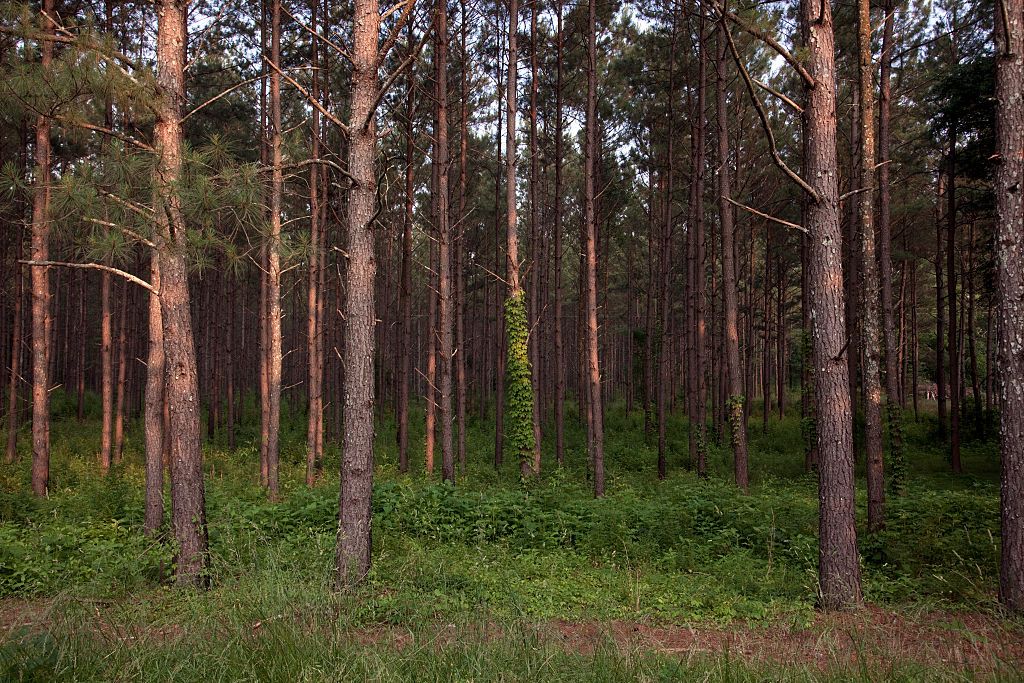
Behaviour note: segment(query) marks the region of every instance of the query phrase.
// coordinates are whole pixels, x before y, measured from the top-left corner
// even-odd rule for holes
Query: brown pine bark
[[[879,162],[877,177],[879,189],[878,225],[879,235],[879,262],[881,281],[881,291],[880,295],[884,337],[885,363],[886,411],[887,416],[891,473],[890,485],[895,492],[900,493],[903,487],[902,474],[903,468],[902,395],[901,368],[893,307],[890,167],[891,127],[891,77],[893,53],[895,47],[894,36],[895,0],[885,0],[884,7],[885,16],[880,64],[878,147]]]
[[[378,82],[380,19],[377,0],[355,0],[353,13],[352,66],[352,88],[348,144],[348,170],[352,177],[347,216],[348,224],[345,314],[346,330],[344,340],[344,401],[342,466],[336,562],[338,586],[349,588],[361,582],[369,571],[371,556],[371,503],[373,476],[374,330],[375,323],[374,290],[376,270],[373,227],[376,192],[375,158],[377,132],[373,109],[379,92]]]
[[[399,350],[399,368],[397,418],[397,442],[399,453],[399,470],[404,473],[409,470],[408,441],[410,376],[412,361],[412,260],[413,256],[412,233],[414,213],[415,145],[413,122],[415,115],[414,82],[413,70],[409,69],[407,77],[405,104],[405,177],[402,248],[403,252],[400,279],[401,332]],[[407,36],[409,57],[415,49],[411,26]]]
[[[962,473],[960,453],[960,395],[961,391],[957,304],[957,255],[956,250],[957,220],[956,177],[957,161],[957,131],[955,123],[949,128],[949,153],[947,159],[948,176],[947,180],[946,239],[946,301],[948,308],[948,350],[950,437],[950,461],[953,473]]]
[[[588,27],[587,92],[585,136],[585,203],[584,218],[586,238],[586,342],[588,371],[587,375],[590,404],[591,461],[593,465],[595,497],[603,497],[605,486],[603,437],[603,416],[598,341],[596,229],[595,202],[595,159],[597,151],[597,131],[596,16],[596,0],[588,0]]]
[[[164,421],[164,408],[165,362],[163,328],[160,298],[158,294],[149,293],[148,298],[148,330],[149,334],[144,414],[145,448],[145,499],[144,532],[151,536],[157,533],[163,524],[164,512],[163,490],[164,486],[164,454],[165,444]],[[158,293],[161,287],[159,254],[154,250],[150,256],[150,283]]]
[[[31,266],[32,307],[32,442],[33,446],[32,479],[33,492],[37,496],[45,496],[48,491],[50,444],[49,385],[50,308],[51,296],[49,272],[47,266]],[[49,259],[49,202],[51,175],[50,120],[46,115],[38,115],[35,124],[35,161],[31,234],[31,259],[43,263]],[[48,36],[54,33],[53,21],[54,0],[44,0],[42,18],[44,35]],[[51,67],[53,52],[53,42],[44,38],[40,44],[42,70],[46,73]]]
[[[730,148],[728,133],[728,113],[726,97],[727,82],[726,63],[727,37],[724,33],[729,30],[724,17],[719,21],[718,36],[716,94],[718,185],[722,251],[724,319],[723,327],[728,389],[727,407],[734,461],[734,469],[737,486],[746,493],[749,489],[747,434],[744,413],[743,378],[739,355],[737,278],[735,260],[735,228],[732,207],[728,200],[732,192],[729,168]]]
[[[691,460],[695,463],[697,474],[702,477],[707,475],[707,444],[706,423],[707,401],[707,368],[706,291],[706,254],[704,216],[706,119],[707,61],[704,16],[702,12],[698,27],[698,46],[699,54],[697,95],[692,134],[693,146],[691,175],[690,222],[693,228],[691,237],[693,255],[691,285],[694,321],[691,384],[692,406],[690,420],[691,427],[689,445]]]
[[[659,240],[658,306],[660,313],[660,321],[657,368],[658,470],[659,480],[667,477],[667,430],[668,404],[670,392],[671,325],[669,287],[674,208],[673,203],[675,172],[674,155],[675,121],[674,107],[676,95],[675,66],[678,34],[676,14],[673,13],[669,54],[666,130],[665,191],[663,200],[664,212]]]
[[[539,9],[539,0],[532,1],[530,42],[531,40],[530,133],[530,171],[529,190],[531,233],[531,263],[532,271],[530,281],[530,319],[536,323],[529,337],[528,344],[530,363],[532,369],[531,378],[534,398],[533,403],[533,421],[534,443],[532,467],[532,476],[539,476],[541,465],[541,446],[542,440],[540,410],[541,385],[540,380],[540,344],[541,336],[539,332],[540,308],[540,280],[542,269],[540,257],[540,242],[539,163],[537,122],[538,112],[538,39],[537,24]]]
[[[467,378],[466,374],[467,352],[465,327],[466,299],[465,264],[466,245],[465,240],[467,216],[468,180],[468,140],[469,114],[468,110],[469,88],[468,82],[470,60],[467,46],[468,30],[468,14],[465,0],[460,0],[460,40],[462,63],[460,90],[460,147],[458,193],[458,227],[455,238],[455,274],[454,278],[456,330],[455,351],[456,377],[456,409],[458,428],[457,454],[461,470],[466,471],[466,440]]]
[[[323,232],[319,192],[321,183],[319,163],[320,149],[320,112],[314,105],[311,109],[311,155],[313,162],[310,167],[310,247],[307,298],[307,344],[308,402],[306,486],[314,486],[322,468],[323,440],[323,330],[320,301],[323,295],[320,285],[323,254]],[[311,95],[314,100],[320,100],[319,55],[319,40],[316,36],[318,0],[311,0],[311,24],[312,34],[311,51],[312,72]]]
[[[5,450],[5,462],[12,465],[17,459],[18,399],[18,388],[21,370],[23,311],[24,269],[20,265],[17,267],[11,343],[10,374],[8,380],[7,435]],[[23,234],[19,229],[15,254],[16,262],[20,261],[23,248]]]
[[[819,454],[819,508],[820,512],[819,579],[821,605],[828,610],[859,604],[861,600],[859,559],[856,538],[852,411],[846,362],[843,356],[845,347],[844,292],[842,280],[834,275],[841,272],[842,264],[837,175],[834,37],[831,5],[813,0],[801,0],[801,20],[807,35],[808,58],[807,69],[815,84],[808,89],[805,109],[806,143],[805,176],[817,195],[808,207],[806,222],[810,244],[809,282],[812,305],[816,409],[816,432]]]
[[[449,204],[449,159],[447,61],[448,37],[447,0],[438,0],[436,12],[436,65],[435,94],[436,100],[435,163],[437,174],[436,213],[438,248],[438,308],[439,332],[437,340],[438,356],[438,392],[439,406],[438,415],[441,425],[442,480],[454,483],[455,476],[452,425],[452,374],[453,340],[452,267],[451,260],[452,240]]]
[[[279,495],[279,447],[282,374],[281,279],[280,245],[281,241],[283,187],[280,77],[281,9],[280,0],[273,0],[271,22],[271,47],[270,102],[271,190],[269,206],[270,216],[269,233],[267,237],[267,309],[268,367],[267,372],[268,394],[267,434],[267,485],[270,498],[275,501]]]
[[[996,276],[999,295],[998,318],[999,379],[1001,399],[1000,451],[1002,460],[1001,477],[1001,538],[1000,601],[1008,609],[1018,613],[1024,610],[1024,297],[1024,205],[1021,190],[1024,179],[1024,112],[1020,105],[1024,90],[1024,3],[1019,0],[999,0],[996,11],[997,61],[997,145],[998,163],[995,188],[998,216],[996,240]]]
[[[860,311],[860,340],[863,345],[863,382],[865,398],[865,430],[868,509],[868,531],[879,531],[884,525],[884,500],[882,398],[879,355],[882,341],[879,326],[879,283],[875,244],[874,205],[874,190],[869,189],[858,194],[858,207],[862,293]],[[860,153],[859,184],[861,189],[874,187],[875,171],[874,65],[871,50],[870,0],[858,0],[858,50],[860,109]],[[898,402],[898,394],[889,397],[889,402]]]
[[[176,582],[180,585],[204,585],[209,582],[206,574],[208,542],[200,434],[199,393],[196,359],[192,330],[186,249],[187,230],[176,188],[182,175],[183,153],[181,111],[185,98],[184,79],[187,33],[188,0],[159,0],[157,8],[158,23],[156,52],[157,80],[162,96],[157,99],[154,138],[157,160],[153,184],[157,195],[157,242],[161,272],[160,300],[164,332],[166,398],[169,415],[168,435],[171,471],[172,521],[177,548],[176,561]]]
[[[121,286],[121,298],[118,327],[116,398],[114,408],[112,453],[111,451],[112,464],[120,464],[123,456],[124,436],[125,400],[127,389],[127,365],[128,349],[127,326],[128,321],[127,313],[130,294],[127,281]]]
[[[943,256],[945,245],[943,234],[942,215],[943,217],[942,199],[946,190],[946,175],[940,167],[937,177],[936,210],[936,240],[935,273],[936,321],[935,373],[938,423],[940,438],[945,442],[948,437],[947,400],[947,387],[945,373],[945,346],[946,342],[945,327],[946,316],[944,302],[944,260]]]
[[[565,379],[564,356],[562,290],[561,282],[562,270],[562,258],[563,208],[562,195],[564,118],[562,102],[563,94],[563,0],[558,0],[556,18],[556,35],[555,139],[554,214],[554,281],[553,285],[554,307],[554,344],[555,403],[556,461],[560,467],[564,464],[565,445],[564,422]]]
[[[112,276],[109,272],[104,271],[101,275],[101,379],[102,413],[101,449],[99,463],[102,472],[106,473],[109,469],[112,461],[113,413],[114,392],[113,387],[113,342],[112,321],[113,317],[111,300]]]

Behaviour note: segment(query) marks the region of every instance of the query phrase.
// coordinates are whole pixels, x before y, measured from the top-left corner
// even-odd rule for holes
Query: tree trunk
[[[728,393],[727,406],[734,460],[734,469],[737,486],[746,493],[749,487],[747,435],[744,414],[743,378],[739,355],[739,348],[735,254],[735,230],[732,207],[728,201],[732,193],[729,169],[730,148],[728,133],[728,114],[726,96],[727,83],[726,62],[727,39],[725,32],[729,30],[724,17],[719,22],[718,35],[716,94],[718,185],[722,251],[724,315],[724,338],[727,373]]]
[[[130,293],[127,281],[121,286],[121,304],[118,327],[117,376],[116,386],[117,391],[114,409],[112,457],[112,464],[121,464],[123,456],[124,436],[124,423],[127,366],[128,345],[127,332],[127,312]]]
[[[206,574],[208,542],[200,434],[199,393],[196,359],[190,314],[190,299],[187,272],[186,225],[176,187],[181,178],[183,162],[181,108],[185,100],[184,79],[187,33],[188,0],[160,0],[158,6],[157,59],[157,81],[163,96],[157,100],[154,139],[158,162],[155,169],[154,186],[157,196],[157,243],[161,272],[160,300],[164,332],[166,398],[168,407],[172,502],[172,522],[177,543],[176,582],[180,585],[205,585],[209,582]]]
[[[453,326],[451,247],[452,241],[449,204],[449,178],[447,57],[448,39],[446,0],[439,0],[437,4],[435,57],[436,63],[436,99],[435,164],[437,171],[436,213],[438,246],[438,283],[439,333],[438,337],[439,385],[438,395],[440,404],[438,414],[441,424],[442,480],[454,483],[455,476],[452,425],[452,382]]]
[[[871,50],[870,0],[858,0],[858,49],[860,108],[860,189],[866,189],[858,197],[862,292],[860,312],[860,341],[863,345],[863,382],[865,397],[866,462],[868,505],[868,531],[879,531],[884,525],[884,500],[882,398],[879,355],[882,341],[879,328],[879,286],[875,244],[874,207],[874,192],[872,188],[875,178],[874,65]],[[898,403],[898,392],[888,397],[888,403]]]
[[[101,275],[101,382],[102,404],[102,421],[100,463],[101,471],[105,473],[109,470],[112,459],[113,420],[113,344],[112,321],[113,317],[111,300],[112,292],[112,274],[105,271]]]
[[[51,297],[49,271],[46,266],[31,266],[32,305],[32,395],[33,399],[32,424],[33,457],[31,474],[33,491],[36,496],[44,496],[48,493],[50,446],[49,384],[50,303]],[[33,261],[47,261],[49,257],[49,202],[51,177],[50,120],[46,115],[38,115],[35,124],[35,161],[31,234],[31,257]],[[48,36],[54,34],[53,16],[55,0],[43,0],[43,31]],[[53,41],[43,39],[41,43],[41,66],[44,72],[50,70],[53,53]]]
[[[517,86],[518,64],[517,38],[519,17],[518,0],[510,0],[509,8],[508,46],[509,50],[506,97],[506,233],[506,265],[508,296],[505,305],[506,367],[508,389],[507,406],[507,436],[515,451],[522,477],[532,476],[535,445],[533,417],[535,399],[529,353],[529,324],[527,316],[525,295],[520,280],[518,248],[518,229],[516,177],[517,155],[516,141],[517,123]]]
[[[537,121],[538,95],[538,39],[537,24],[539,9],[539,0],[533,0],[531,16],[531,35],[530,138],[530,176],[529,187],[531,219],[531,263],[532,271],[530,281],[530,319],[534,321],[535,326],[529,336],[529,349],[531,370],[531,384],[534,398],[532,415],[534,439],[532,470],[533,476],[540,476],[541,460],[540,376],[541,372],[540,357],[540,279],[542,268],[540,257],[540,220]]]
[[[961,473],[960,444],[960,364],[958,337],[956,266],[956,232],[957,224],[956,171],[957,165],[956,154],[957,134],[955,124],[949,127],[950,147],[948,160],[947,211],[946,215],[947,227],[947,242],[945,255],[947,260],[946,276],[948,316],[948,348],[950,419],[950,460],[953,473]]]
[[[563,88],[563,0],[558,0],[557,5],[556,26],[557,36],[556,41],[555,148],[554,213],[554,247],[555,253],[553,294],[554,292],[555,400],[556,459],[559,466],[564,465],[565,442],[564,425],[565,371],[564,365],[563,316],[561,279],[562,271],[562,250],[563,216],[562,193],[564,121],[562,104]]]
[[[279,450],[282,373],[281,278],[280,246],[281,242],[283,181],[282,158],[282,125],[280,84],[281,0],[273,0],[270,60],[273,66],[270,76],[270,99],[271,185],[269,234],[267,240],[267,280],[268,372],[267,482],[270,499],[275,501],[279,496]]]
[[[468,14],[465,0],[460,0],[460,37],[462,64],[460,91],[460,137],[458,230],[455,237],[456,249],[455,265],[456,335],[455,348],[456,376],[456,410],[458,426],[458,441],[457,445],[458,459],[462,473],[466,471],[466,433],[467,387],[466,366],[467,352],[465,328],[466,294],[465,270],[467,207],[469,113],[468,108],[469,89],[468,78],[470,60],[467,46],[468,28]]]
[[[21,370],[23,312],[24,268],[18,265],[16,271],[16,281],[11,344],[10,374],[9,379],[7,419],[7,438],[5,452],[5,462],[12,465],[17,459],[18,401],[18,388]],[[15,254],[16,262],[21,260],[23,245],[23,234],[19,229],[17,239],[17,246]]]
[[[996,178],[998,220],[996,240],[996,276],[999,295],[998,324],[1001,403],[1000,451],[1002,460],[1001,477],[1001,539],[1000,602],[1017,614],[1024,610],[1024,352],[1024,223],[1024,205],[1021,190],[1024,179],[1024,110],[1020,105],[1024,89],[1024,3],[1020,0],[1001,0],[997,5],[996,29],[999,52],[997,64],[997,152],[999,159]]]
[[[377,0],[355,0],[353,17],[354,35],[352,41],[352,87],[348,149],[348,170],[352,177],[352,187],[349,195],[345,314],[343,448],[336,564],[338,585],[347,589],[363,581],[370,567],[371,551],[371,503],[373,476],[374,330],[375,322],[374,289],[376,271],[373,224],[376,195],[375,155],[377,134],[373,109],[379,92],[378,78],[380,19]]]
[[[588,0],[589,17],[588,28],[587,92],[585,146],[585,213],[584,217],[586,237],[586,332],[589,388],[591,412],[591,459],[594,470],[594,497],[603,497],[605,484],[603,441],[603,417],[598,344],[596,231],[594,174],[597,143],[596,9],[596,0]]]
[[[323,227],[321,223],[320,171],[319,164],[321,128],[319,110],[314,106],[311,110],[311,154],[313,161],[310,167],[310,245],[307,306],[308,406],[306,479],[307,486],[313,486],[322,469],[323,438],[323,323],[320,315],[322,292],[320,285],[323,256]],[[319,59],[319,41],[316,37],[318,0],[311,0],[311,27],[313,35],[311,46],[312,75],[311,96],[318,102],[320,98]]]
[[[881,307],[885,349],[886,411],[889,439],[889,487],[894,493],[902,494],[905,480],[905,464],[903,454],[903,418],[901,396],[900,368],[897,363],[898,353],[893,307],[890,164],[891,128],[891,70],[894,47],[894,27],[895,7],[894,0],[886,0],[884,6],[885,17],[883,31],[879,96],[878,152],[879,158],[878,172],[879,198],[878,224],[879,234],[879,260],[881,280]]]
[[[801,11],[809,52],[808,70],[816,84],[807,92],[805,174],[818,197],[809,204],[806,221],[810,244],[810,285],[814,346],[816,413],[816,433],[820,457],[819,468],[820,543],[819,564],[820,601],[824,608],[833,609],[859,604],[861,600],[859,559],[856,539],[854,469],[852,421],[848,371],[843,357],[845,346],[844,293],[842,280],[834,274],[841,272],[842,266],[837,175],[834,39],[831,5],[810,0],[801,0]]]
[[[165,364],[163,328],[160,295],[149,293],[148,298],[148,323],[149,339],[145,396],[145,505],[144,528],[146,535],[155,535],[163,525],[164,509],[163,491],[164,487],[164,462],[163,457],[165,445],[164,420],[164,406]],[[158,292],[161,287],[159,254],[152,250],[150,258],[150,283]]]
[[[413,252],[412,233],[414,214],[415,144],[413,128],[413,120],[415,116],[414,83],[414,71],[409,69],[406,88],[405,131],[406,142],[405,157],[405,175],[403,229],[403,250],[400,291],[401,329],[397,417],[397,442],[399,453],[399,470],[404,473],[409,470],[408,443],[410,375],[412,362],[412,320],[411,277]],[[408,50],[411,57],[414,47],[411,25],[408,29]]]

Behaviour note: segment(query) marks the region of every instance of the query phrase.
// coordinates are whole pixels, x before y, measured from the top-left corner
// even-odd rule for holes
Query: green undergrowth
[[[0,468],[0,598],[55,599],[57,624],[46,636],[26,634],[3,645],[9,658],[27,637],[49,680],[61,680],[60,671],[143,671],[162,662],[177,662],[176,680],[201,680],[201,652],[228,667],[241,665],[251,648],[271,647],[241,627],[309,609],[332,628],[391,627],[414,630],[441,623],[633,620],[669,624],[807,625],[813,618],[816,589],[817,480],[804,472],[799,415],[771,421],[766,434],[751,416],[751,494],[742,496],[731,483],[728,447],[710,447],[710,479],[699,479],[688,469],[685,419],[669,424],[671,476],[660,483],[656,477],[656,451],[642,435],[642,415],[615,404],[607,414],[608,497],[592,499],[581,429],[569,409],[567,466],[558,470],[546,437],[541,481],[521,483],[515,462],[493,469],[493,422],[470,421],[468,469],[453,487],[428,478],[417,468],[422,425],[413,427],[413,475],[397,473],[391,422],[378,425],[377,476],[373,500],[373,567],[368,582],[353,595],[338,596],[331,587],[338,499],[337,447],[328,448],[327,476],[312,490],[302,484],[304,434],[301,424],[286,423],[282,451],[283,501],[271,504],[255,482],[258,458],[251,427],[239,431],[240,447],[229,453],[218,436],[206,451],[212,590],[186,595],[168,586],[174,549],[168,540],[149,540],[141,534],[143,474],[140,433],[130,432],[125,461],[104,478],[97,474],[98,425],[63,419],[54,424],[51,496],[41,501],[31,496],[25,455],[18,465]],[[908,612],[933,610],[994,610],[998,554],[998,453],[991,443],[969,440],[964,447],[965,476],[947,475],[942,447],[931,444],[931,425],[907,420],[907,495],[886,500],[888,527],[873,537],[863,533],[864,495],[858,495],[865,594],[869,602]],[[436,663],[421,649],[360,657],[357,646],[316,642],[300,629],[280,636],[285,651],[260,680],[315,680],[302,671],[348,671],[336,679],[431,677],[441,664],[462,678],[484,680],[499,667],[508,667],[507,680],[527,679],[540,661],[552,667],[549,681],[592,666],[597,680],[688,680],[666,658],[599,653],[587,658],[554,649],[539,661],[512,651],[504,641],[452,647]],[[223,643],[153,643],[137,651],[114,643],[107,659],[95,655],[73,614],[95,601],[117,606],[113,620],[121,628],[156,629],[184,624],[225,624]],[[709,660],[696,680],[767,680],[753,671]]]

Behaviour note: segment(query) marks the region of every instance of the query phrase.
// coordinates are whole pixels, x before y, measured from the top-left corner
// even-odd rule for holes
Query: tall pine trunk
[[[805,175],[817,195],[808,207],[806,222],[810,242],[809,265],[816,406],[816,434],[820,459],[819,466],[819,580],[821,605],[829,610],[861,603],[859,555],[857,549],[856,532],[852,414],[848,370],[844,355],[845,346],[844,291],[842,280],[834,275],[842,271],[841,236],[837,177],[835,67],[833,22],[830,3],[801,0],[802,23],[807,33],[808,71],[815,82],[807,94]]]
[[[1020,0],[1001,0],[997,5],[996,35],[998,47],[996,92],[997,106],[997,152],[999,160],[996,177],[996,194],[998,217],[996,240],[996,276],[999,295],[998,318],[999,378],[1001,401],[1000,451],[1002,460],[1001,477],[1001,521],[1002,535],[999,597],[1004,606],[1017,613],[1024,611],[1024,352],[1024,212],[1024,201],[1021,190],[1024,185],[1024,111],[1020,105],[1024,90],[1024,3]]]
[[[379,92],[378,82],[380,17],[377,0],[355,0],[353,19],[351,97],[348,148],[348,170],[352,177],[349,196],[345,311],[343,445],[336,561],[338,585],[348,588],[360,583],[369,571],[371,556],[371,504],[373,475],[374,331],[375,323],[374,290],[376,270],[373,224],[376,195],[375,155],[377,134],[374,109]]]
[[[877,531],[884,526],[884,507],[882,396],[879,355],[882,341],[879,328],[879,287],[875,243],[874,206],[875,152],[874,69],[871,48],[870,0],[858,0],[858,51],[860,106],[860,166],[859,171],[861,192],[858,197],[858,211],[862,281],[860,336],[864,354],[863,379],[865,402],[866,461],[868,504],[868,531]],[[898,394],[888,397],[890,403],[898,403]]]
[[[185,100],[184,79],[187,33],[188,0],[159,0],[156,59],[157,81],[162,95],[157,99],[154,139],[157,156],[154,185],[157,196],[157,242],[161,272],[160,300],[164,332],[166,400],[169,414],[168,436],[171,472],[172,520],[177,547],[176,562],[176,582],[180,585],[204,585],[209,581],[206,574],[208,542],[200,433],[200,399],[195,349],[191,323],[187,255],[187,228],[177,190],[183,171],[183,143],[181,110]]]
[[[45,496],[48,492],[50,447],[49,382],[50,311],[51,297],[49,270],[46,266],[31,266],[32,317],[32,444],[33,452],[31,480],[35,496]],[[50,228],[49,201],[51,176],[50,119],[41,113],[35,121],[35,161],[31,231],[31,257],[34,262],[48,261]],[[43,0],[43,29],[46,37],[54,34],[53,22],[54,0]],[[41,42],[41,68],[47,73],[52,65],[53,42],[44,38]]]

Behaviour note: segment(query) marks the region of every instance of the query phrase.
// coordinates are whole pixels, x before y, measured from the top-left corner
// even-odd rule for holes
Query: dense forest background
[[[6,460],[0,483],[0,596],[47,596],[73,585],[105,596],[169,582],[224,591],[268,570],[362,597],[372,624],[391,608],[399,624],[438,599],[440,615],[478,610],[545,618],[765,619],[864,604],[1017,611],[1024,606],[1024,386],[1020,205],[1022,8],[1019,1],[692,2],[404,0],[383,8],[374,0],[83,2],[0,3],[0,360]],[[270,611],[294,598],[266,599]],[[632,584],[618,599],[604,590]]]

